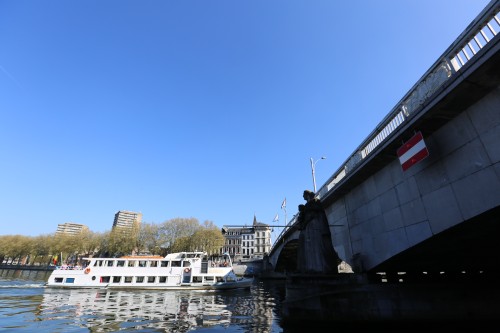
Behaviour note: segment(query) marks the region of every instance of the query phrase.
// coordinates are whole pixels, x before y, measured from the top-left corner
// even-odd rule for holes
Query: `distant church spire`
[[[257,224],[257,222],[255,214],[254,215],[253,225],[256,226]]]

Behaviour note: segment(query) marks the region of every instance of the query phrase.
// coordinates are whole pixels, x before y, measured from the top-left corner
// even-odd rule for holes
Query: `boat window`
[[[149,276],[147,282],[150,283],[154,283],[156,278],[155,276]]]
[[[95,261],[94,266],[103,266],[103,260],[96,260],[96,263]]]
[[[141,267],[146,267],[146,261],[144,260],[139,260],[138,262],[138,266]]]
[[[109,267],[113,267],[114,263],[114,261],[110,260],[108,261],[107,262],[107,266]]]
[[[124,281],[126,283],[131,283],[132,281],[132,276],[125,276]]]
[[[205,282],[208,282],[213,283],[214,281],[214,276],[205,276]]]
[[[183,267],[190,267],[191,266],[191,262],[187,261],[183,261]]]
[[[134,260],[129,260],[128,263],[128,267],[135,267],[135,265],[136,261]]]
[[[217,282],[223,282],[223,278],[221,277],[217,277],[216,280],[217,278]]]
[[[57,283],[62,283],[63,282],[63,278],[57,278],[56,276],[55,281]]]
[[[123,260],[118,260],[117,263],[117,267],[124,267],[125,263],[125,261]]]
[[[102,276],[100,279],[100,283],[109,283],[110,281],[110,276]]]
[[[196,283],[201,283],[203,282],[203,278],[200,276],[194,276],[193,278],[193,282]]]
[[[137,276],[136,279],[136,283],[143,283],[144,281],[144,276]]]
[[[113,279],[113,283],[120,283],[121,281],[121,276],[114,276]]]
[[[172,261],[171,264],[172,267],[181,267],[181,261]]]
[[[167,281],[167,276],[160,276],[159,279],[159,283],[166,283]]]
[[[151,261],[150,263],[150,267],[158,267],[158,262],[156,261]]]
[[[161,261],[161,267],[167,267],[169,262],[167,261]]]
[[[74,280],[76,279],[72,278],[66,278],[66,283],[74,283]]]

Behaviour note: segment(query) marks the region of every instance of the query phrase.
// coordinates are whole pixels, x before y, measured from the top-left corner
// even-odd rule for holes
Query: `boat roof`
[[[201,258],[207,254],[206,252],[178,252],[176,253],[171,253],[166,255],[165,259],[169,259],[169,260],[173,259],[192,258]]]
[[[175,259],[194,258],[201,258],[207,255],[207,252],[198,251],[193,252],[181,252],[171,253],[164,257],[157,255],[134,255],[122,256],[118,258],[102,257],[94,257],[90,258],[88,257],[82,259],[87,260],[108,260],[113,259],[111,260],[122,259],[134,259],[138,260],[143,259],[154,259],[158,260],[163,259],[171,260]]]
[[[131,255],[129,256],[122,256],[119,258],[130,259],[163,259],[163,256],[155,255]]]

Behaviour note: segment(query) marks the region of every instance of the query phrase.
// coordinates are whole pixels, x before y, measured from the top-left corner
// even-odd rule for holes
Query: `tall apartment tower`
[[[140,224],[142,220],[142,213],[133,212],[129,211],[118,211],[115,215],[113,225],[113,230],[115,227],[124,228],[131,228],[133,227],[135,223]]]
[[[68,222],[63,224],[58,224],[57,230],[56,231],[56,235],[77,235],[83,231],[88,229],[88,227],[82,224]]]

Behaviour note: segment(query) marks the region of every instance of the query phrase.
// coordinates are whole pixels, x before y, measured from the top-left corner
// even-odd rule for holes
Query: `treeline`
[[[116,257],[138,253],[147,253],[164,256],[168,253],[187,251],[206,251],[209,255],[220,253],[225,241],[224,237],[216,225],[210,221],[205,221],[202,225],[196,218],[177,218],[158,224],[141,223],[129,228],[117,228],[101,233],[85,230],[77,235],[60,235],[52,234],[36,236],[8,235],[0,236],[0,262],[5,264],[22,263],[28,265],[48,265],[53,263],[62,264],[77,264],[84,256],[105,257]]]

